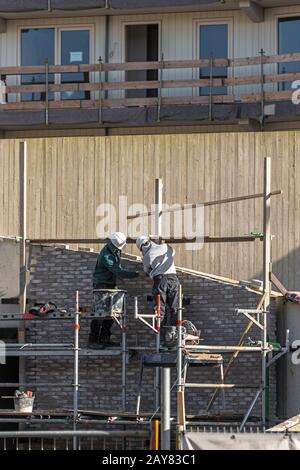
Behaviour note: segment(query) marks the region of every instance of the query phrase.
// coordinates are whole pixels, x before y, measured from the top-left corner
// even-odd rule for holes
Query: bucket
[[[15,411],[23,413],[31,413],[33,410],[33,408],[35,397],[30,397],[32,398],[14,398],[14,403]]]
[[[94,312],[101,317],[120,317],[124,310],[124,306],[126,291],[119,290],[115,289],[95,289],[94,292]]]

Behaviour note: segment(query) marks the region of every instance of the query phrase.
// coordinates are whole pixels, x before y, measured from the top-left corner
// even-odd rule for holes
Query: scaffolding
[[[265,158],[264,169],[264,192],[256,194],[241,196],[202,203],[206,207],[231,203],[252,199],[263,199],[263,233],[232,237],[218,237],[204,236],[204,243],[254,242],[256,240],[263,242],[263,289],[262,298],[255,310],[238,309],[237,313],[248,317],[249,323],[237,346],[185,345],[182,315],[182,291],[180,291],[180,304],[178,310],[178,337],[176,366],[177,370],[177,423],[178,441],[186,429],[187,419],[185,408],[185,391],[186,387],[215,389],[208,406],[208,412],[221,390],[224,398],[224,390],[238,386],[234,384],[226,384],[225,379],[233,363],[240,353],[255,353],[261,355],[261,386],[256,392],[250,407],[243,419],[239,429],[243,429],[258,399],[262,396],[261,425],[265,431],[267,418],[266,406],[267,398],[267,376],[268,368],[289,351],[288,332],[285,346],[274,347],[268,340],[267,333],[270,308],[272,263],[271,262],[271,228],[270,224],[271,204],[271,197],[282,194],[281,190],[271,191],[271,158]],[[74,315],[66,314],[50,314],[47,319],[72,319],[74,323],[74,344],[58,345],[34,345],[25,343],[25,323],[24,316],[26,308],[26,244],[101,244],[106,243],[108,239],[38,239],[28,240],[26,230],[26,143],[21,141],[20,146],[20,307],[20,315],[12,314],[1,314],[0,320],[8,319],[21,321],[22,326],[18,346],[8,345],[8,355],[17,355],[21,358],[32,355],[37,356],[49,355],[74,356],[73,431],[75,431],[78,422],[79,362],[80,357],[91,357],[114,355],[122,355],[122,412],[126,412],[126,367],[128,351],[126,344],[126,311],[122,321],[122,348],[118,351],[84,351],[79,348],[79,331],[81,319],[96,318],[95,314],[83,316],[79,310],[79,292],[76,293],[76,307]],[[170,444],[170,367],[157,363],[156,367],[155,382],[155,397],[156,413],[161,404],[162,438],[162,449],[167,449]],[[203,361],[204,355],[216,355],[216,360],[210,362],[220,367],[220,383],[216,384],[186,383],[188,358]],[[164,239],[162,235],[162,217],[164,213],[183,210],[184,207],[163,211],[162,180],[158,179],[155,182],[155,212],[131,215],[128,219],[154,215],[156,232],[152,239],[158,242],[177,243],[195,243],[196,239]],[[160,309],[153,315],[139,315],[137,301],[135,301],[135,317],[156,333],[156,353],[160,353]],[[261,332],[261,341],[258,345],[245,346],[246,335],[254,324]],[[223,370],[223,354],[232,354],[227,367]],[[195,208],[199,204],[192,204],[187,208]],[[135,243],[135,239],[129,239],[128,243]]]

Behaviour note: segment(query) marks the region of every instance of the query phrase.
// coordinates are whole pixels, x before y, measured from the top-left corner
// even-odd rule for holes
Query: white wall
[[[262,47],[267,54],[277,54],[277,16],[300,15],[300,6],[266,9],[265,19],[264,23],[253,23],[239,10],[219,12],[198,12],[182,14],[182,13],[115,16],[110,17],[111,23],[109,53],[109,61],[115,63],[124,61],[125,56],[124,41],[124,24],[128,22],[159,22],[161,35],[160,40],[160,49],[166,60],[176,60],[197,58],[197,23],[202,21],[206,22],[215,21],[229,21],[231,26],[230,45],[230,56],[237,58],[257,55]],[[57,26],[80,25],[93,25],[95,33],[93,43],[93,62],[97,61],[99,56],[104,57],[105,53],[104,47],[105,39],[105,20],[103,16],[97,17],[75,18],[20,20],[8,20],[7,33],[0,35],[0,66],[11,66],[19,64],[18,30],[22,26],[37,26],[53,25]],[[182,79],[191,78],[193,73],[191,69],[183,70],[169,71],[164,71],[164,78]],[[250,66],[248,70],[244,67],[230,72],[235,76],[256,74],[259,70]],[[164,96],[183,95],[187,93],[187,89],[180,90],[164,90]],[[109,73],[110,81],[118,81],[123,79],[123,73]],[[242,92],[254,91],[253,86],[242,87]],[[266,67],[266,73],[275,70],[274,66]],[[113,96],[120,96],[119,92],[114,92]],[[270,85],[270,90],[275,85]],[[193,90],[196,95],[197,90]]]

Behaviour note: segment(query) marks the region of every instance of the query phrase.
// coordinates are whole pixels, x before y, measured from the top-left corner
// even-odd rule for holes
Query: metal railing
[[[150,445],[150,432],[144,430],[134,431],[120,431],[115,431],[23,431],[16,431],[0,432],[0,450],[42,450],[40,451],[52,450],[124,450],[125,447],[128,450],[140,450],[149,449]]]

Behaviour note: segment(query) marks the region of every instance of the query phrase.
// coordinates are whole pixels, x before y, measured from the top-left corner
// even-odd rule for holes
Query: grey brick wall
[[[178,272],[183,288],[184,296],[190,299],[190,303],[184,311],[184,318],[191,320],[202,332],[203,344],[220,345],[236,345],[247,323],[247,319],[234,314],[234,308],[255,308],[260,296],[240,286],[219,281],[202,276]],[[61,248],[35,247],[32,255],[31,276],[29,291],[29,298],[33,301],[53,301],[61,307],[74,308],[76,289],[80,290],[81,305],[88,305],[92,303],[92,274],[98,253],[68,250]],[[105,411],[121,410],[121,356],[100,358],[81,358],[80,363],[80,393],[79,404],[80,408]],[[58,410],[72,408],[73,363],[71,358],[46,358],[26,359],[26,376],[29,382],[36,382],[36,406],[40,409]],[[151,294],[151,281],[144,277],[119,283],[119,287],[128,290],[128,344],[151,347],[155,346],[155,334],[133,318],[133,296],[138,295],[140,310],[151,313],[151,304],[147,300],[147,295]],[[70,321],[52,321],[44,319],[42,323],[38,321],[28,322],[26,341],[34,343],[69,343],[73,341],[73,327]],[[261,377],[261,364],[260,355],[253,354],[241,354],[227,378],[227,382],[250,386],[259,386]],[[226,391],[226,412],[244,415],[257,390],[243,388]],[[136,399],[140,364],[139,354],[129,360],[127,378],[127,411],[134,411]],[[204,414],[212,390],[188,390],[187,395],[187,413]],[[152,369],[147,369],[144,375],[142,402],[142,411],[154,412],[154,377]],[[189,372],[189,381],[201,382],[213,382],[219,379],[218,369],[206,368],[195,368]],[[270,376],[270,413],[273,418],[276,413],[276,369],[272,368]],[[80,335],[80,348],[86,348],[90,322],[83,320]],[[269,324],[269,334],[272,339],[276,339],[276,308],[273,304]],[[124,265],[133,270],[141,270],[141,265],[135,261],[123,260]],[[260,332],[255,326],[250,333],[251,338],[260,339]],[[113,330],[115,339],[120,339],[120,331],[116,324]],[[37,382],[51,382],[54,386],[40,387]],[[221,410],[219,399],[213,409],[214,414]],[[175,389],[172,395],[174,411],[176,406]],[[253,412],[259,417],[259,402]],[[230,356],[225,355],[226,362]]]

